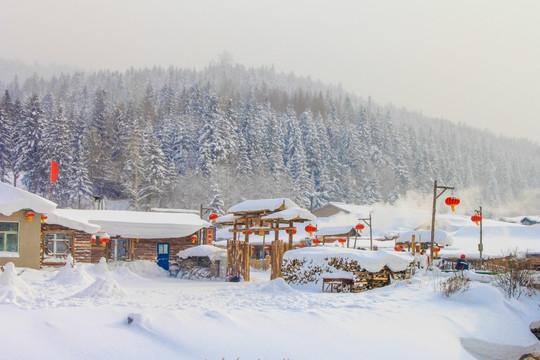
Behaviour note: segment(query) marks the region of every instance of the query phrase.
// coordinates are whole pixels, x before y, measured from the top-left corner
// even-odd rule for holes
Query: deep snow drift
[[[529,323],[540,320],[539,296],[523,296],[518,300],[505,298],[502,292],[491,284],[488,276],[475,275],[469,290],[446,298],[437,288],[439,282],[451,274],[418,272],[410,281],[396,282],[386,287],[361,293],[322,293],[318,284],[292,288],[281,279],[270,281],[268,272],[252,272],[253,282],[232,283],[217,281],[201,281],[172,278],[153,263],[137,261],[130,263],[77,264],[58,269],[38,271],[7,266],[0,277],[0,307],[2,350],[0,358],[11,359],[53,358],[58,359],[142,359],[167,357],[177,359],[443,359],[475,359],[464,347],[475,347],[477,354],[485,350],[485,344],[497,344],[501,354],[512,349],[528,349],[538,342],[529,330]]]

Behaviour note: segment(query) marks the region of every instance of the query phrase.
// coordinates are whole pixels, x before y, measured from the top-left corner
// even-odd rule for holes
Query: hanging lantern
[[[402,252],[404,248],[402,248],[404,247],[400,245],[396,245],[394,248],[395,251],[398,252]]]
[[[253,231],[248,231],[250,232],[243,231],[243,234],[246,235],[247,234],[252,235],[253,233]]]
[[[297,233],[297,230],[295,229],[293,229],[292,232],[293,235]],[[286,233],[289,234],[291,230],[286,230]]]
[[[359,233],[362,233],[362,230],[366,227],[362,224],[360,223],[356,225],[355,228]]]
[[[338,238],[338,240],[337,240],[340,244],[344,245],[344,243],[348,240],[345,238]]]
[[[433,250],[436,254],[442,249],[438,246],[435,246],[433,249]]]
[[[35,213],[31,211],[27,211],[25,215],[25,216],[29,222],[33,222],[32,221],[35,215]]]
[[[45,215],[42,215],[41,218],[41,223],[44,224],[46,219],[49,218]]]
[[[314,226],[311,224],[310,224],[305,227],[305,231],[309,233],[310,237],[312,237],[314,232],[317,230],[316,226]]]
[[[91,244],[94,244],[96,241],[96,236],[94,233],[91,237]]]
[[[101,245],[103,246],[107,246],[106,245],[110,240],[110,235],[109,237],[108,233],[104,233],[104,234],[100,236]]]
[[[460,203],[460,199],[455,197],[447,197],[445,200],[446,205],[450,206],[453,213],[455,210],[455,206],[459,205]]]
[[[478,227],[481,220],[482,222],[482,217],[480,215],[476,214],[471,217],[471,221],[475,222]]]
[[[216,213],[211,213],[209,216],[209,220],[213,221],[217,219],[220,216]]]
[[[264,251],[269,251],[270,249],[270,247],[266,246],[264,247]]]
[[[316,246],[322,242],[318,239],[316,238],[311,241],[316,245]]]
[[[199,237],[195,234],[193,234],[190,238],[192,241],[192,243],[196,243],[196,242],[198,238]]]

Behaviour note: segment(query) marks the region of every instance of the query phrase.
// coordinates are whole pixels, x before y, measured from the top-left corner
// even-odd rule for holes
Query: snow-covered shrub
[[[468,290],[470,284],[470,280],[464,276],[463,272],[454,272],[454,276],[451,277],[444,281],[440,282],[440,290],[445,296],[449,297],[458,292],[464,292]]]
[[[535,272],[529,269],[527,263],[519,259],[516,253],[515,253],[509,257],[505,271],[496,275],[494,283],[507,294],[509,298],[514,297],[518,300],[522,294],[533,295],[537,290],[533,287]]]

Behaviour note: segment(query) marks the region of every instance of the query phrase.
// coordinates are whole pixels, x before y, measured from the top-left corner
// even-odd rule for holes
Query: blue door
[[[169,243],[158,243],[157,246],[157,262],[158,266],[159,266],[166,270],[169,270]]]

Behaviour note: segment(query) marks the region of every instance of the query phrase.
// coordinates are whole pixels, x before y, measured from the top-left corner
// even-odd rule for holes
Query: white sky
[[[274,65],[277,71],[291,72],[334,84],[341,83],[345,89],[381,104],[391,103],[424,113],[514,137],[524,137],[540,143],[540,1],[536,0],[356,0],[352,1],[240,0],[34,0],[0,0],[0,58],[39,62],[44,65],[55,63],[90,69],[121,69],[157,65],[202,68],[225,51],[232,53],[234,61],[249,66]]]

